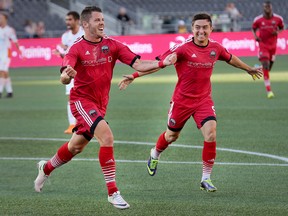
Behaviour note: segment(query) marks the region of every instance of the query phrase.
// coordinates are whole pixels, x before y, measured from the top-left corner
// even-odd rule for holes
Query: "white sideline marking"
[[[216,165],[227,165],[254,166],[271,166],[288,167],[288,164],[281,164],[261,163],[239,163],[221,162],[215,162]],[[51,158],[44,158],[30,157],[32,158],[26,157],[0,157],[0,160],[14,160],[33,161],[48,160]],[[162,161],[161,159],[161,164],[181,164],[198,165],[202,165],[202,162],[198,162],[182,161]],[[116,160],[117,163],[142,163],[146,164],[147,162],[147,160]],[[92,158],[74,158],[71,160],[76,161],[99,161],[98,159]]]
[[[239,150],[224,148],[217,148],[217,150],[221,151],[225,151],[244,154],[260,156],[274,159],[282,161],[288,163],[288,158],[275,155],[257,152],[254,152]],[[69,139],[55,138],[45,138],[13,137],[0,137],[0,140],[21,140],[42,141],[66,141]],[[116,141],[115,139],[114,143],[122,144],[143,145],[148,145],[153,146],[156,144],[154,143],[146,142],[124,141]],[[216,162],[216,164],[231,165],[266,165],[270,166],[275,165],[277,164],[255,163],[226,163]],[[182,144],[172,144],[171,147],[190,148],[201,149],[204,147],[200,146],[190,146]],[[191,162],[161,161],[161,163],[176,163],[195,164],[202,164],[202,162]],[[122,160],[116,160],[119,162],[137,162],[141,163],[147,161]],[[11,158],[7,157],[0,157],[1,160],[8,160]],[[13,157],[14,159],[25,160],[25,158],[18,157]],[[76,160],[88,160],[86,161],[93,160],[98,160],[96,159],[73,159]],[[31,159],[26,159],[29,160],[38,160],[41,158],[29,158]],[[288,164],[278,164],[278,165],[279,166],[288,166]],[[92,142],[96,142],[96,140],[91,140]]]

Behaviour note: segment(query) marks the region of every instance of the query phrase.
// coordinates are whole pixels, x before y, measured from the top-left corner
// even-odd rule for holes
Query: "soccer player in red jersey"
[[[176,141],[179,136],[182,129],[189,118],[193,117],[198,129],[200,129],[204,138],[204,147],[202,153],[203,166],[202,178],[200,188],[207,191],[212,192],[217,191],[216,187],[212,183],[210,177],[216,156],[216,115],[212,95],[211,82],[210,80],[214,66],[217,60],[225,61],[232,66],[245,70],[253,79],[262,77],[261,68],[252,68],[230,53],[219,43],[209,39],[209,36],[213,29],[210,15],[203,13],[195,15],[192,22],[192,29],[194,37],[187,39],[184,43],[175,46],[157,58],[162,59],[172,53],[176,53],[177,59],[174,65],[176,69],[178,80],[170,104],[168,115],[167,129],[159,137],[155,147],[151,149],[147,167],[149,175],[154,176],[156,172],[160,155],[172,142]],[[137,77],[145,75],[144,73],[136,72],[131,75],[125,75],[119,84],[119,89],[124,89]],[[154,70],[149,72],[151,73],[158,71]]]
[[[98,141],[100,146],[98,156],[108,191],[108,201],[117,208],[121,209],[125,209],[130,207],[120,194],[117,187],[115,178],[116,172],[116,167],[113,150],[113,134],[108,124],[104,119],[109,99],[109,94],[114,67],[117,59],[139,71],[143,72],[173,64],[177,56],[173,54],[160,61],[141,61],[139,56],[132,52],[127,46],[116,40],[110,38],[104,35],[104,18],[101,9],[93,6],[94,7],[86,7],[81,14],[81,21],[85,34],[80,38],[69,48],[67,53],[64,57],[61,69],[61,75],[60,79],[63,84],[69,84],[74,77],[74,86],[71,90],[70,97],[70,104],[72,112],[76,120],[76,124],[72,138],[61,146],[53,157],[48,161],[41,160],[38,164],[38,175],[34,183],[35,191],[41,192],[45,182],[52,171],[57,168],[70,161],[73,157],[81,152],[94,136]]]
[[[274,94],[271,89],[271,86],[269,76],[269,72],[271,71],[276,55],[277,41],[278,35],[284,28],[284,24],[283,19],[280,15],[273,13],[272,9],[272,5],[270,1],[266,1],[263,5],[263,14],[256,17],[253,22],[252,27],[252,31],[254,35],[255,39],[259,44],[259,48],[258,57],[261,63],[263,68],[264,78],[264,82],[267,92],[267,96],[269,99],[274,98]],[[259,35],[257,35],[257,31],[259,31]]]
[[[64,58],[67,49],[73,44],[75,40],[84,35],[84,31],[80,25],[80,15],[75,11],[70,11],[66,14],[65,21],[68,30],[64,33],[62,34],[61,39],[61,44],[57,45],[56,49],[54,50],[54,54],[55,54],[63,58]],[[67,110],[67,115],[69,124],[68,128],[63,132],[66,134],[71,134],[74,132],[72,131],[75,126],[76,122],[76,120],[71,111],[69,100],[70,95],[70,91],[74,85],[74,81],[73,78],[69,84],[65,86],[66,91],[65,92],[68,97]]]

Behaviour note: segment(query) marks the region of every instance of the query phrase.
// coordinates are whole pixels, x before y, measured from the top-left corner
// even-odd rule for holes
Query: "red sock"
[[[156,150],[159,152],[163,152],[168,146],[168,145],[172,143],[170,141],[170,143],[168,142],[167,142],[165,138],[165,133],[167,132],[163,132],[159,137],[157,142],[156,145]]]
[[[204,145],[202,153],[203,168],[202,169],[202,180],[205,179],[209,179],[212,172],[212,167],[213,169],[214,162],[216,158],[216,142],[208,142],[204,141]]]
[[[113,194],[114,192],[118,191],[116,184],[115,175],[116,177],[116,164],[114,158],[113,147],[100,147],[99,152],[99,162],[103,172],[109,196]]]
[[[269,77],[269,70],[268,69],[264,69],[263,67],[263,74],[264,82],[266,89],[267,92],[271,91],[271,87]]]
[[[59,148],[57,152],[47,163],[44,168],[44,172],[46,175],[50,175],[50,174],[54,169],[59,167],[64,164],[70,161],[74,156],[68,149],[68,142],[66,142]]]

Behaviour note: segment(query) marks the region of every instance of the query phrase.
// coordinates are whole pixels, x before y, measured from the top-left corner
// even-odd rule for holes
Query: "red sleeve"
[[[170,52],[172,51],[168,50],[167,51],[161,54],[156,57],[156,60],[160,60],[158,61],[165,59],[166,56],[172,53]]]
[[[279,27],[281,30],[284,29],[284,24],[283,19],[280,19]]]
[[[75,47],[76,46],[71,46],[67,53],[64,57],[62,62],[62,66],[60,70],[61,74],[63,70],[69,65],[74,68],[75,64],[76,66],[77,58],[77,51]]]
[[[222,61],[230,62],[229,61],[231,60],[232,56],[232,54],[228,52],[229,51],[225,48],[221,46],[220,47],[220,54],[218,59]]]
[[[253,24],[252,25],[252,29],[258,29],[259,27],[258,28],[258,24],[257,20],[254,20]]]
[[[138,55],[131,51],[129,47],[125,45],[120,42],[117,42],[116,44],[118,51],[118,58],[122,63],[132,66],[136,60],[141,58],[142,57]]]

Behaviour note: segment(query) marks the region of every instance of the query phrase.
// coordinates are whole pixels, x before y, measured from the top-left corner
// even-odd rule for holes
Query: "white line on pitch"
[[[286,162],[287,164],[288,162],[288,158],[280,156],[269,154],[257,152],[253,152],[249,151],[239,150],[224,148],[218,148],[217,146],[217,151],[224,151],[252,155],[260,156],[274,159]],[[62,141],[64,142],[68,140],[69,139],[59,138],[43,138],[15,137],[0,137],[0,140],[21,140],[40,141]],[[114,143],[123,144],[142,145],[148,145],[153,146],[156,144],[154,143],[147,142],[127,141],[116,141],[115,139]],[[204,147],[200,146],[194,146],[190,145],[178,144],[174,143],[176,144],[172,144],[171,147],[190,148],[202,149]],[[95,140],[91,140],[94,141],[95,143]]]
[[[288,166],[288,164],[281,164],[261,163],[240,163],[220,162],[215,162],[216,165],[229,165],[248,166],[275,166],[284,167]],[[0,160],[11,160],[30,161],[48,160],[51,158],[47,158],[27,157],[0,157]],[[161,159],[161,164],[181,164],[198,165],[202,165],[202,162],[198,162],[182,161],[162,161]],[[147,162],[148,161],[140,160],[116,160],[117,163],[141,163],[146,164]],[[74,158],[71,160],[76,161],[99,161],[98,159],[92,158]]]

